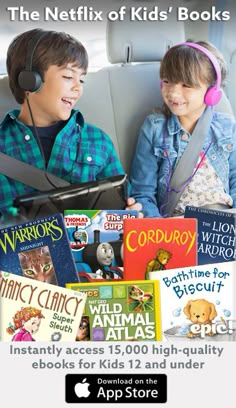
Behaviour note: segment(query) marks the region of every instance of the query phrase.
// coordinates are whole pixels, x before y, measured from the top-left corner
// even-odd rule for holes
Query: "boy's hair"
[[[43,81],[45,72],[46,72],[50,65],[64,66],[68,63],[72,63],[79,68],[84,69],[87,73],[88,63],[88,58],[87,51],[81,43],[71,36],[63,32],[47,31],[46,33],[39,42],[34,52],[32,63],[33,70],[38,72],[41,76]],[[25,99],[25,91],[21,89],[18,83],[18,79],[19,73],[25,69],[27,51],[29,43],[32,38],[40,32],[44,33],[44,31],[40,29],[34,29],[23,33],[14,38],[8,49],[7,56],[7,68],[9,79],[9,86],[16,100],[21,105]]]
[[[177,45],[170,48],[166,53],[161,63],[160,70],[160,79],[166,79],[173,83],[181,82],[191,87],[199,86],[199,82],[207,83],[208,87],[215,85],[217,79],[215,70],[211,62],[207,56],[195,48],[186,45]],[[211,43],[203,41],[195,42],[195,43],[201,45],[212,53],[216,58],[219,64],[221,71],[221,85],[223,84],[226,78],[227,70],[223,56]],[[164,108],[164,113],[170,113],[165,110]],[[187,40],[187,42],[194,42],[191,40]]]

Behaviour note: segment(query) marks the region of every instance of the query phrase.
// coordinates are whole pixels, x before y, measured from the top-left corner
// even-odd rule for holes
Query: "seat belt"
[[[176,206],[184,190],[185,186],[189,183],[189,179],[192,175],[196,164],[199,158],[200,153],[203,147],[207,134],[208,134],[212,118],[212,108],[208,105],[205,110],[199,119],[195,127],[187,146],[178,163],[173,173],[170,182],[168,187],[167,185],[167,193],[165,199],[166,202],[161,206],[161,213],[166,214],[171,217],[174,212]],[[164,206],[165,210],[163,211]]]
[[[70,185],[70,183],[58,177],[48,173],[45,174],[45,171],[36,167],[14,158],[10,156],[0,152],[0,172],[6,176],[20,182],[24,184],[40,191],[47,191],[52,190],[52,186],[59,187],[65,187]]]

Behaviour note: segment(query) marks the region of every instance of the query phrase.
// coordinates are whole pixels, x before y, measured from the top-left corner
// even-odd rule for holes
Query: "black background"
[[[109,374],[105,375],[97,374],[89,375],[68,374],[65,378],[65,384],[66,388],[65,395],[65,399],[67,403],[125,403],[165,403],[167,400],[167,378],[165,374],[155,374],[151,375],[143,374],[132,374],[128,375],[118,374]],[[158,395],[155,397],[146,397],[142,398],[133,396],[128,398],[125,395],[125,387],[131,387],[139,390],[143,389],[158,390]],[[82,382],[86,377],[86,382],[90,383],[89,390],[90,394],[87,398],[79,397],[75,394],[74,387],[78,382]],[[115,397],[108,400],[102,395],[98,396],[99,387],[103,387],[104,391],[108,390],[117,390],[119,389],[123,390],[123,396],[115,401]],[[98,384],[98,379],[109,380],[125,380],[130,381],[132,377],[132,384],[104,384],[102,383]],[[135,384],[135,379],[141,380],[143,378],[144,384]],[[155,381],[157,383],[149,383],[149,380]]]

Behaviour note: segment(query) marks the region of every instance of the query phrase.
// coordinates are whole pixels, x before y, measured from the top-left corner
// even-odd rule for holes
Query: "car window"
[[[28,0],[22,0],[19,7],[17,2],[12,2],[1,0],[0,26],[1,40],[0,63],[0,74],[6,74],[6,55],[9,44],[15,36],[25,31],[36,28],[41,28],[47,30],[65,31],[76,38],[83,43],[87,50],[89,55],[89,70],[95,70],[109,64],[106,55],[106,8],[102,1],[90,1],[87,7],[83,1],[82,6],[73,0],[67,0],[66,4],[61,0],[41,0],[37,5],[29,3]],[[77,21],[79,14],[79,6],[82,10],[80,18],[85,19],[93,18],[93,21]],[[96,12],[98,13],[102,10],[102,21],[96,21]],[[46,15],[45,9],[50,10],[47,15],[48,21],[45,21]],[[32,19],[38,17],[38,20],[32,21]],[[118,5],[112,5],[113,9]],[[72,9],[73,13],[68,14]],[[39,14],[33,14],[35,12]],[[61,14],[63,12],[66,14]]]

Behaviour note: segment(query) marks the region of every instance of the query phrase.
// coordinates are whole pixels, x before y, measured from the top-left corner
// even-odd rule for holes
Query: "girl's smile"
[[[188,86],[182,82],[176,83],[172,83],[164,78],[162,86],[162,95],[165,103],[173,114],[177,115],[179,120],[182,125],[187,123],[188,129],[192,128],[204,110],[206,106],[204,101],[204,97],[207,90],[207,85],[199,82],[199,86],[193,87]]]

